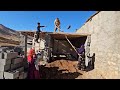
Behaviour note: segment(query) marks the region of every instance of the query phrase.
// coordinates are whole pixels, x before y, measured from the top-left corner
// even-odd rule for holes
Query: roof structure
[[[65,39],[65,35],[66,36],[70,39],[72,38],[76,38],[90,35],[91,34],[87,34],[83,33],[84,34],[78,33],[71,33],[59,32],[41,32],[43,33],[39,33],[44,36],[46,33],[49,33],[47,34],[51,35],[52,38],[57,39]],[[22,31],[20,32],[24,35],[26,35],[34,37],[35,32],[29,31]]]
[[[91,34],[85,34],[73,33],[66,33],[60,32],[58,33],[50,33],[51,37],[53,37],[55,39],[66,39],[65,36],[68,36],[66,37],[70,39],[82,37],[90,35]]]
[[[33,37],[34,37],[35,32],[33,31],[18,31],[22,33],[20,34],[27,35]],[[39,33],[42,35],[43,35],[47,32],[41,32],[43,33]]]
[[[101,11],[97,11],[96,13],[89,17],[85,23],[86,23],[90,20]]]

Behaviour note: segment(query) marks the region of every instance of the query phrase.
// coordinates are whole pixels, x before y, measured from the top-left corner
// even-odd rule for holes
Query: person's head
[[[40,25],[39,21],[38,23],[37,23],[39,27]]]

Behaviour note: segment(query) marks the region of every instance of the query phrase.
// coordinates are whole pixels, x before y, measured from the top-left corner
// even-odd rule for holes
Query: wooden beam
[[[25,35],[25,51],[24,52],[25,60],[27,60],[27,35]]]
[[[79,56],[79,57],[83,58],[79,55],[82,55],[78,53],[76,49],[72,44],[69,39],[68,39],[66,35],[65,34],[65,38],[66,38],[68,42],[72,47]]]

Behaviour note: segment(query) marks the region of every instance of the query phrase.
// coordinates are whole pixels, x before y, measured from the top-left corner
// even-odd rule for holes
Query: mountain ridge
[[[7,27],[2,24],[0,24],[0,43],[9,43],[16,44],[17,42],[17,45],[19,41],[20,43],[20,33],[17,31]]]

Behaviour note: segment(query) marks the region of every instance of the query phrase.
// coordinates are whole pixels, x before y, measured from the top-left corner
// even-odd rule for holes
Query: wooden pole
[[[77,51],[70,41],[67,37],[68,36],[65,36],[67,40],[72,47],[76,52],[77,54],[78,52]]]
[[[82,54],[79,54],[75,48],[67,37],[65,34],[65,37],[69,43],[79,56],[82,58],[80,55]]]
[[[24,52],[25,60],[27,60],[27,35],[25,35],[25,51]]]

